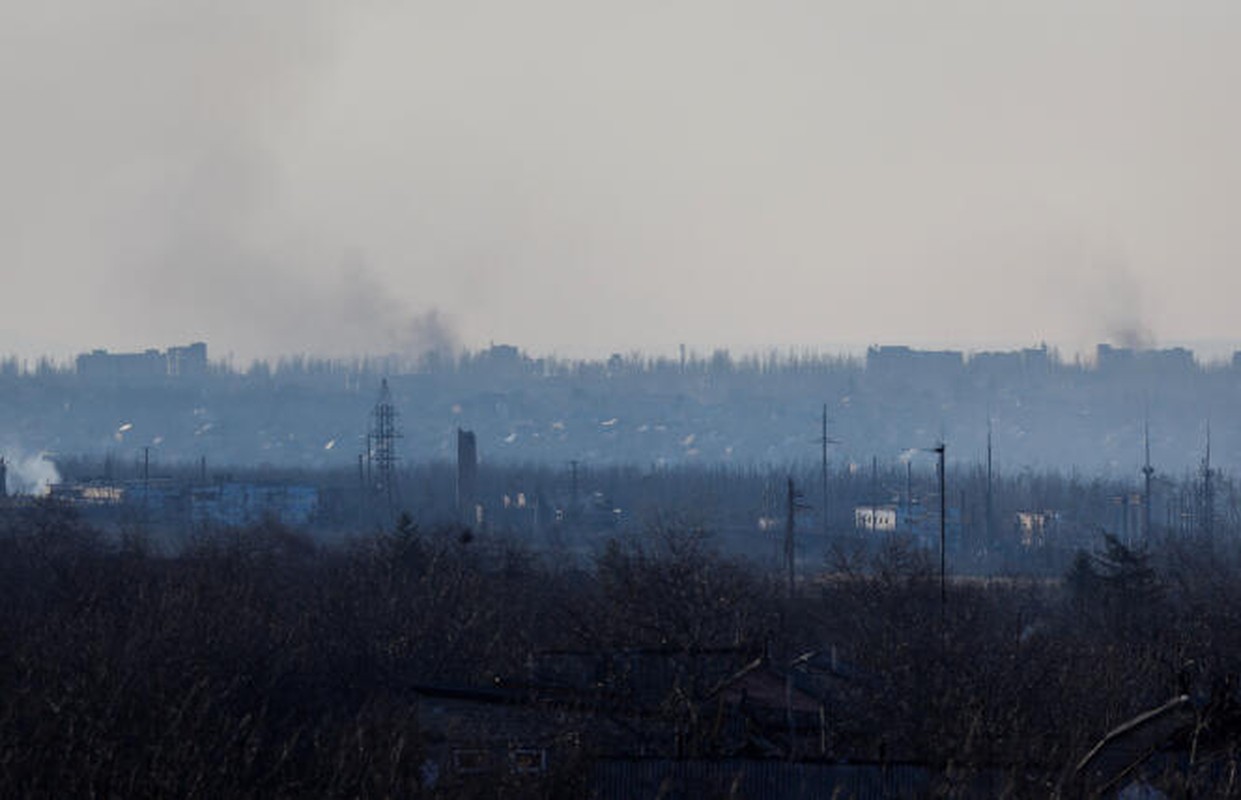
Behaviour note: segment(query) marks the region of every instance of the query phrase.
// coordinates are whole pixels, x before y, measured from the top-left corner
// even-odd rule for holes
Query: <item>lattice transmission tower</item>
[[[385,377],[382,381],[379,397],[372,410],[368,440],[369,461],[372,472],[372,487],[375,494],[385,499],[389,515],[394,511],[397,500],[397,477],[396,470],[399,459],[396,450],[396,441],[402,437],[397,424],[398,414],[393,403],[388,382]]]

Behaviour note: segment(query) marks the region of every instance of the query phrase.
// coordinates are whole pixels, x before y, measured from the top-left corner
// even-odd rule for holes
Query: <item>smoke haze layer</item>
[[[258,5],[122,0],[107,5],[55,0],[0,8],[0,114],[6,129],[0,190],[0,351],[71,353],[94,346],[129,348],[200,339],[240,359],[280,353],[405,352],[514,340],[537,351],[589,354],[636,348],[668,353],[679,343],[744,347],[871,342],[1028,344],[1042,339],[1076,349],[1106,338],[1122,343],[1235,337],[1230,299],[1241,287],[1241,237],[1230,215],[1241,187],[1236,147],[1241,119],[1230,100],[1241,66],[1241,10],[1209,1],[1171,11],[1159,4],[1042,3],[1019,9],[972,2],[839,4],[631,3],[605,10],[554,0],[504,4],[266,2]]]

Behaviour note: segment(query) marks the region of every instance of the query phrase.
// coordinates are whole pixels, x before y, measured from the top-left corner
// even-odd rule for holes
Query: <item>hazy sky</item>
[[[636,350],[671,354],[681,341],[696,347],[836,346],[902,342],[967,346],[1058,344],[1070,350],[1105,339],[1241,340],[1241,106],[1241,6],[1233,2],[878,2],[677,0],[472,2],[137,0],[0,0],[0,352],[68,354],[94,346],[124,349],[206,339],[217,357],[316,351],[334,355],[418,347],[440,335],[469,347],[496,340],[571,355]]]

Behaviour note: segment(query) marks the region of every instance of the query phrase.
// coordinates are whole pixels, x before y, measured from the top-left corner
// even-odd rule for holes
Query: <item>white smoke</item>
[[[9,448],[0,452],[7,468],[7,490],[9,494],[21,494],[41,496],[50,493],[50,485],[61,482],[61,477],[54,463],[45,452],[31,454],[15,448]]]

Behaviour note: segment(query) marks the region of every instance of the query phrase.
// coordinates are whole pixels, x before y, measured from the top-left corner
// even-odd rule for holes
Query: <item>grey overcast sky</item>
[[[473,348],[494,340],[567,355],[710,348],[835,347],[897,342],[972,347],[1033,345],[1042,339],[1072,352],[1102,341],[1241,341],[1241,105],[1241,4],[1230,2],[755,0],[444,2],[273,0],[0,0],[0,353],[68,355],[91,347],[127,349],[207,339],[216,355],[385,352],[445,340]]]

